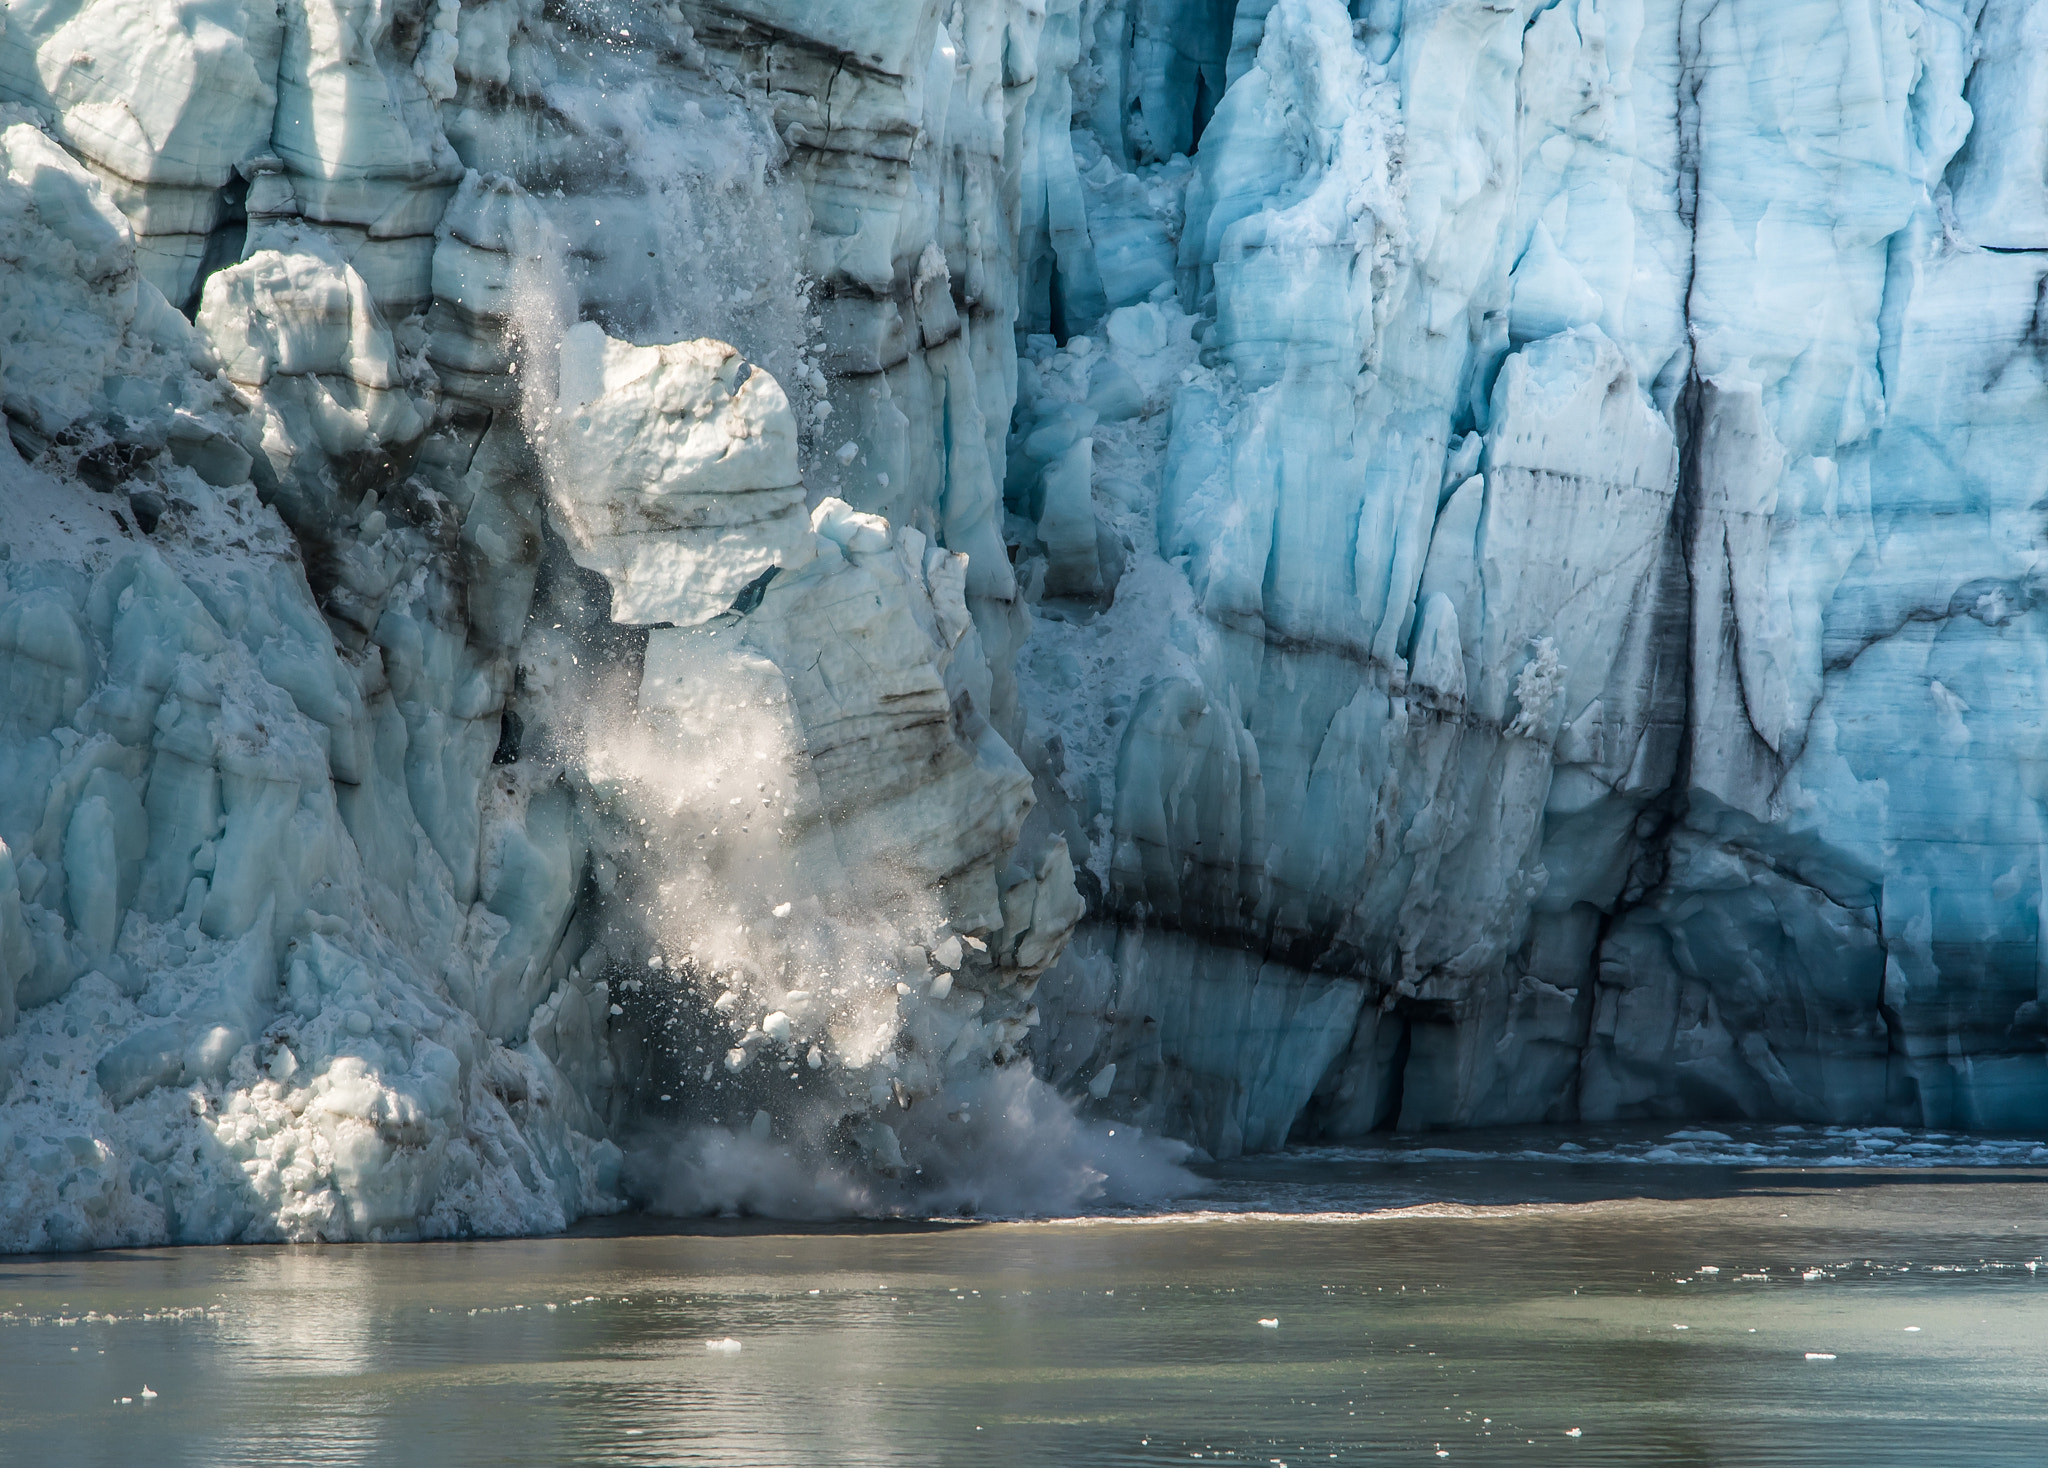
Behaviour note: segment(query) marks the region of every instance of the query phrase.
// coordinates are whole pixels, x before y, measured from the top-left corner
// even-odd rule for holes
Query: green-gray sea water
[[[1460,1156],[1286,1158],[1214,1170],[1213,1192],[1171,1213],[1048,1223],[778,1225],[754,1221],[607,1220],[564,1238],[391,1246],[190,1248],[0,1261],[0,1461],[10,1464],[740,1465],[1591,1464],[2040,1464],[2048,1461],[2048,1169],[2016,1166],[1874,1170],[1855,1166],[1582,1164],[1473,1151]]]

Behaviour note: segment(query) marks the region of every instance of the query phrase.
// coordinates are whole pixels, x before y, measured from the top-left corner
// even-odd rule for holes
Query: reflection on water
[[[0,1461],[39,1464],[1110,1464],[1513,1463],[1517,1464],[2041,1464],[2048,1430],[2039,1384],[2048,1365],[2047,1171],[2027,1168],[1915,1171],[1563,1165],[1481,1150],[1463,1157],[1277,1159],[1222,1169],[1203,1215],[1040,1224],[850,1227],[776,1231],[737,1222],[531,1241],[309,1249],[167,1250],[0,1262]],[[1308,1217],[1247,1212],[1257,1197],[1295,1200]]]

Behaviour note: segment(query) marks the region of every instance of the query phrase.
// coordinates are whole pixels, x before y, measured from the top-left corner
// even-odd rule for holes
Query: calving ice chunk
[[[573,554],[612,583],[611,620],[669,622],[647,634],[631,708],[593,701],[571,678],[532,707],[574,744],[593,833],[619,884],[597,913],[617,942],[689,952],[631,1019],[654,1075],[712,1131],[681,1148],[776,1148],[821,1162],[845,1151],[884,1177],[923,1175],[927,1162],[890,1121],[933,1093],[988,1084],[1040,1020],[1029,1000],[1038,973],[1056,957],[1082,912],[1065,846],[1052,841],[1025,866],[1007,865],[1029,805],[1029,775],[988,720],[993,688],[967,596],[966,558],[829,496],[802,518],[800,491],[773,488],[794,466],[792,413],[773,380],[718,342],[631,348],[583,324],[568,330],[553,366],[559,393],[541,441],[544,482]],[[659,1143],[642,1160],[644,1186],[680,1197],[711,1197],[737,1180],[688,1175],[723,1170]],[[690,549],[714,525],[724,550],[705,562]],[[754,515],[746,498],[767,486],[770,512]],[[823,1187],[871,1187],[843,1170]],[[584,471],[593,456],[614,466],[608,477]],[[948,1181],[973,1192],[972,1171]],[[734,564],[747,576],[729,596]]]
[[[621,622],[695,625],[722,611],[766,570],[791,570],[809,558],[812,538],[797,467],[797,430],[780,385],[725,344],[709,340],[640,348],[608,337],[595,325],[584,321],[570,328],[560,343],[556,413],[540,443],[550,467],[551,509],[578,562],[604,573],[614,584],[613,616]]]

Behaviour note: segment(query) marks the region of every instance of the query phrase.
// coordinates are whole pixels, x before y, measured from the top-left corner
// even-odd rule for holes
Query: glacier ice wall
[[[2048,7],[2034,1],[900,0],[573,0],[8,3],[0,38],[0,510],[0,1246],[67,1247],[152,1239],[351,1238],[545,1229],[635,1195],[683,1208],[1037,1207],[1175,1184],[1129,1122],[1223,1153],[1383,1128],[1686,1114],[2024,1127],[2048,1115],[2036,702],[2048,215]]]
[[[0,54],[6,105],[0,360],[8,424],[0,652],[9,710],[0,743],[0,1245],[21,1248],[174,1239],[385,1237],[535,1230],[622,1204],[627,1157],[664,1194],[663,1147],[681,1146],[696,1198],[760,1207],[1067,1206],[1132,1170],[1172,1185],[1170,1161],[1083,1131],[1021,1060],[1036,980],[1083,913],[1064,842],[1020,831],[1033,781],[1004,734],[1018,727],[1012,651],[1029,627],[1000,534],[1000,467],[1012,401],[1018,150],[1042,16],[845,8],[794,32],[768,13],[535,4],[158,8],[108,0],[76,7],[10,6]],[[987,1166],[1023,1118],[1069,1131],[1020,1192]],[[760,1182],[777,1170],[818,1186],[811,1202]]]
[[[2041,7],[2025,3],[1782,5],[1573,0],[1522,6],[1276,0],[1209,27],[1203,6],[1170,7],[1185,64],[1226,73],[1191,160],[1160,159],[1149,122],[1160,75],[1136,48],[1120,114],[1097,98],[1073,138],[1099,280],[1130,279],[1027,348],[1010,510],[1038,522],[1047,592],[1087,603],[1074,520],[1081,482],[1132,559],[1109,608],[1069,611],[1025,652],[1031,708],[1058,726],[1057,792],[1103,892],[1060,977],[1043,1057],[1061,1081],[1091,1078],[1126,1111],[1226,1150],[1375,1128],[1692,1114],[2028,1127],[2048,1115],[2033,702],[2043,413]],[[1108,404],[1122,375],[1179,351],[1138,426]],[[1134,3],[1096,29],[1158,35],[1165,8]],[[1148,206],[1171,257],[1133,242]],[[1137,260],[1173,270],[1141,302]]]

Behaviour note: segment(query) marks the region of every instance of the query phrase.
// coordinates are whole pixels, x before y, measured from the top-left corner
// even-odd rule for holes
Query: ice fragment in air
[[[772,916],[779,919],[788,916],[792,910],[792,903],[786,901],[777,905],[771,909]]]

